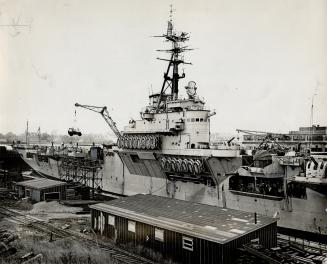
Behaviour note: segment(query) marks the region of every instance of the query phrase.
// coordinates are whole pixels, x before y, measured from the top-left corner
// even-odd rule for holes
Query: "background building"
[[[29,197],[32,201],[37,202],[45,200],[62,200],[66,199],[66,193],[67,185],[65,182],[53,180],[42,178],[35,179],[16,183],[16,189],[17,187],[19,197]]]

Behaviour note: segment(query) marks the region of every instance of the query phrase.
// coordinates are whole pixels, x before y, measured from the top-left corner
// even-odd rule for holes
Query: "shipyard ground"
[[[78,232],[86,229],[89,221],[88,217],[73,215],[79,208],[71,208],[71,211],[55,202],[51,202],[47,204],[43,202],[34,205],[18,202],[11,205],[14,209],[9,211],[1,207],[0,216],[0,234],[8,233],[17,237],[10,245],[11,251],[6,254],[1,254],[0,263],[22,263],[25,261],[23,256],[27,254],[34,256],[42,256],[42,263],[115,263],[106,252],[95,248],[90,249],[90,246],[86,245],[78,240],[63,234],[57,234],[54,230],[47,232],[46,228],[43,230],[29,223],[33,218],[37,221],[49,223],[60,229],[67,228],[71,231]],[[20,212],[31,219],[19,216]]]
[[[10,244],[10,248],[13,249],[12,254],[4,254],[0,258],[0,263],[22,263],[29,259],[36,258],[33,263],[119,263],[109,257],[111,256],[104,251],[85,246],[84,244],[71,238],[67,238],[51,241],[49,235],[42,232],[35,231],[34,228],[30,228],[26,227],[22,228],[18,228],[15,224],[8,222],[2,222],[1,226],[9,232],[18,235],[18,239]]]
[[[117,248],[105,241],[99,241],[95,234],[90,229],[90,219],[89,215],[78,214],[81,210],[81,208],[63,206],[57,202],[42,202],[32,205],[28,203],[19,201],[6,201],[1,203],[0,210],[0,241],[2,242],[0,246],[0,263],[89,263],[103,263],[112,264],[129,263],[133,264],[150,263],[154,263],[122,249]]]
[[[10,200],[2,203],[0,207],[0,240],[4,241],[9,237],[12,241],[5,246],[0,247],[0,264],[5,263],[105,263],[111,264],[130,263],[154,263],[135,254],[135,249],[131,249],[134,253],[116,247],[108,241],[101,240],[101,238],[95,235],[90,228],[90,218],[89,214],[79,214],[82,208],[64,206],[55,201],[49,202],[41,202],[33,205],[26,202]],[[247,246],[239,250],[237,263],[322,263],[327,256],[327,249],[326,245],[313,244],[309,245],[307,241],[291,239],[287,237],[279,237],[278,247],[264,251],[255,243]],[[270,259],[280,259],[273,261]]]

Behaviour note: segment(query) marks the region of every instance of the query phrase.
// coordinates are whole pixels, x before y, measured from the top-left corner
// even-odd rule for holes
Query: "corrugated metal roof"
[[[260,215],[257,215],[257,224],[254,223],[254,214],[240,211],[186,201],[179,200],[151,195],[138,194],[134,196],[120,198],[109,202],[91,205],[90,208],[110,213],[111,214],[123,217],[180,233],[185,234],[220,243],[222,244],[235,239],[240,236],[251,232],[277,221],[276,219]]]
[[[55,187],[59,186],[66,185],[66,183],[61,181],[52,180],[43,178],[38,178],[40,179],[36,179],[20,182],[19,182],[15,185],[21,186],[30,187],[28,188],[39,189],[37,190],[43,189]]]

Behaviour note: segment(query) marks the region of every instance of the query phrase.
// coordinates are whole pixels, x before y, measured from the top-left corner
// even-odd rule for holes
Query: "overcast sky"
[[[85,133],[107,133],[109,129],[100,115],[81,109],[77,110],[77,124],[74,124],[74,102],[107,107],[120,130],[126,125],[131,117],[138,119],[140,111],[147,103],[151,86],[154,92],[160,90],[163,79],[163,73],[167,66],[165,62],[156,60],[160,54],[154,50],[168,47],[162,39],[150,37],[166,32],[171,2],[175,10],[173,17],[176,30],[190,32],[191,36],[189,44],[194,50],[185,54],[185,60],[194,64],[180,67],[185,68],[186,78],[181,81],[181,93],[188,80],[196,81],[199,95],[205,97],[208,108],[216,109],[217,115],[212,118],[211,127],[213,132],[233,132],[238,128],[277,132],[286,132],[309,124],[311,101],[314,92],[314,123],[327,126],[327,0],[254,0],[170,1],[140,0],[136,1],[86,0],[1,0],[0,5],[0,95],[0,132],[23,133],[28,119],[31,131],[36,131],[40,125],[41,131],[65,133],[70,126],[77,126]],[[9,24],[23,24],[31,27],[13,27]]]

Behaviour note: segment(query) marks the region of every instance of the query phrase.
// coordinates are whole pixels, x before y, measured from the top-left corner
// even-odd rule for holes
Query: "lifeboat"
[[[146,141],[145,137],[141,137],[141,149],[145,149],[146,147]]]
[[[150,142],[150,147],[152,150],[156,148],[157,146],[157,138],[155,137],[151,137]]]
[[[138,148],[138,139],[135,135],[135,137],[133,137],[133,148],[136,149]]]
[[[141,138],[137,136],[137,149],[141,149],[141,144],[142,142]]]
[[[167,161],[167,159],[163,157],[163,158],[160,159],[160,164],[162,169],[165,169]]]
[[[177,172],[182,172],[183,171],[182,168],[182,160],[180,159],[176,159],[176,166]]]
[[[129,143],[128,145],[129,141],[128,143],[128,138],[126,137],[125,136],[123,140],[124,144],[124,148],[129,148]]]
[[[178,172],[177,165],[177,159],[176,158],[172,158],[171,161],[171,170],[174,172]]]
[[[194,170],[195,174],[200,174],[202,170],[202,166],[200,165],[202,165],[200,160],[196,160],[193,165],[194,166]]]
[[[133,147],[133,139],[134,138],[130,137],[128,139],[128,146],[131,150]]]
[[[165,167],[166,172],[167,171],[171,171],[172,167],[172,162],[170,158],[167,158],[166,164]]]
[[[159,139],[157,136],[153,135],[124,135],[126,136],[122,136],[118,141],[117,139],[117,144],[119,148],[134,149],[140,149],[153,150],[159,147]]]
[[[188,165],[188,172],[192,173],[193,175],[194,173],[194,161],[191,159],[189,159],[188,162],[187,167]]]
[[[146,149],[151,149],[151,137],[147,136],[145,136],[145,141]]]
[[[188,170],[188,160],[187,159],[183,159],[181,162],[181,171],[183,172],[187,172]]]

